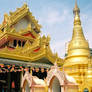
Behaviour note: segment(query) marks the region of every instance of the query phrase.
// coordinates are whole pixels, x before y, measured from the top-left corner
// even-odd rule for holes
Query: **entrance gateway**
[[[55,62],[54,66],[51,67],[50,71],[48,73],[46,80],[47,80],[48,92],[72,92],[73,91],[73,92],[78,92],[78,85],[75,82],[73,83],[73,82],[71,82],[70,77],[65,74],[64,71],[61,72],[59,68]],[[73,78],[71,78],[73,80]],[[71,90],[72,90],[72,91]]]
[[[57,77],[54,77],[51,88],[52,88],[52,92],[61,92],[61,87],[59,81]]]

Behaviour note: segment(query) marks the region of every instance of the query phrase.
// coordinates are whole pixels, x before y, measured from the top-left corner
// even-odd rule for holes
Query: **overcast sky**
[[[71,40],[73,28],[73,18],[74,20],[73,10],[75,2],[75,0],[0,0],[0,23],[2,22],[4,13],[9,13],[9,11],[15,11],[16,9],[17,8],[22,6],[24,2],[27,2],[30,9],[30,10],[42,26],[41,32],[42,31],[41,35],[50,35],[51,39],[50,45],[53,52],[58,52],[58,53],[60,57],[64,57],[65,51],[65,43],[66,43]],[[81,12],[80,15],[82,23],[83,31],[86,38],[89,42],[91,48],[92,46],[92,42],[91,38],[92,34],[92,0],[78,0],[78,5],[80,9]]]

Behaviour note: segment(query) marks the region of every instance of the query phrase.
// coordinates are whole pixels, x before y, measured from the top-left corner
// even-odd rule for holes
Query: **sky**
[[[29,8],[32,13],[42,26],[41,31],[41,35],[50,35],[51,38],[50,45],[53,52],[54,53],[56,53],[57,52],[60,57],[63,58],[64,58],[65,52],[66,43],[71,40],[72,36],[73,26],[74,17],[73,13],[73,9],[75,4],[75,0],[0,0],[0,23],[2,22],[4,13],[9,13],[9,11],[14,11],[17,9],[15,8],[20,8],[24,3],[25,2],[27,3]],[[80,16],[82,24],[84,34],[89,43],[90,49],[92,46],[92,42],[91,38],[92,30],[92,9],[92,0],[79,0],[77,1],[81,12],[80,11]]]

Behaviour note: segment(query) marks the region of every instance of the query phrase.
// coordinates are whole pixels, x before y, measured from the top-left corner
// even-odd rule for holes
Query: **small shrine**
[[[78,92],[78,85],[73,77],[71,77],[67,75],[66,75],[64,71],[60,71],[60,70],[56,63],[55,64],[55,65],[50,68],[52,69],[48,72],[47,76],[48,75],[46,79],[48,88],[48,92]]]
[[[37,77],[36,76],[32,76],[29,72],[26,72],[22,79],[21,88],[22,88],[22,92],[47,92],[47,88],[46,83],[44,80],[40,79]]]

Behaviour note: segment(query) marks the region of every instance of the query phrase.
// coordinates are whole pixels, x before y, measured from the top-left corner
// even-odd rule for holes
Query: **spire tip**
[[[75,0],[75,6],[73,10],[74,15],[75,14],[78,13],[79,14],[80,13],[80,9],[79,9],[77,4],[77,0]]]

